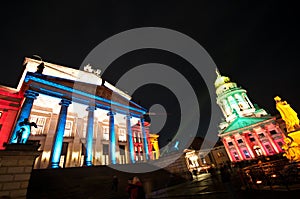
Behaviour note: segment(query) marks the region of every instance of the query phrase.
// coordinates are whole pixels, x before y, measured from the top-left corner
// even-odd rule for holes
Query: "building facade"
[[[8,141],[10,136],[10,134],[13,128],[13,125],[18,113],[23,99],[23,95],[22,95],[15,89],[3,86],[0,86],[0,150],[1,150],[5,149],[5,145]]]
[[[224,116],[224,121],[219,124],[219,134],[218,134],[224,145],[227,153],[231,161],[234,162],[254,159],[260,156],[268,156],[278,154],[283,152],[282,145],[283,147],[285,135],[284,132],[276,120],[276,117],[271,116],[263,109],[252,103],[248,97],[245,89],[238,87],[235,82],[231,82],[229,77],[221,76],[217,70],[217,78],[215,82],[216,93],[217,95],[217,103],[221,109]]]
[[[10,123],[9,127],[5,128],[5,133],[1,127],[1,140],[10,144],[25,143],[29,140],[39,142],[42,153],[37,159],[33,168],[50,168],[100,165],[115,164],[122,164],[142,162],[152,159],[158,159],[153,154],[158,153],[150,140],[149,123],[145,121],[143,116],[148,111],[132,101],[130,96],[115,87],[100,77],[100,71],[92,69],[91,66],[86,66],[83,71],[63,66],[29,58],[25,58],[24,65],[24,71],[16,91],[16,99],[14,100],[19,106],[15,105],[14,114],[10,115],[11,120],[3,119],[4,123]],[[10,95],[7,91],[5,95]]]

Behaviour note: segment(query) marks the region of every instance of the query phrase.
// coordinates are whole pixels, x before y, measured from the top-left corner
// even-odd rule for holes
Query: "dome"
[[[221,76],[218,70],[216,69],[217,76],[217,80],[216,78],[214,85],[215,85],[215,88],[217,88],[222,85],[226,83],[230,82],[230,78],[225,76]]]

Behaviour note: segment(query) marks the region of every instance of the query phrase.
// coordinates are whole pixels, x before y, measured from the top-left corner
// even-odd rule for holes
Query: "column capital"
[[[95,105],[89,105],[86,109],[86,111],[92,111],[96,110],[96,109]]]
[[[112,116],[116,114],[115,112],[111,111],[110,110],[107,114],[107,116]]]
[[[60,105],[68,107],[72,102],[71,100],[65,99],[61,99],[60,103],[58,104]]]
[[[24,95],[27,99],[28,98],[36,99],[39,94],[38,92],[30,90],[26,90]]]

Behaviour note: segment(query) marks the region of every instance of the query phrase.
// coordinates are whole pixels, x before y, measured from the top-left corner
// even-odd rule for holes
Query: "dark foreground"
[[[153,172],[145,173],[126,173],[104,166],[98,167],[81,168],[34,170],[31,177],[27,194],[27,198],[32,199],[81,199],[92,199],[96,198],[103,199],[129,199],[126,191],[127,179],[136,175],[142,180],[148,198],[173,199],[192,199],[196,198],[209,199],[229,199],[233,198],[240,199],[248,199],[288,198],[300,195],[299,185],[291,186],[289,190],[284,187],[273,187],[272,191],[269,187],[258,187],[254,189],[250,189],[245,187],[237,175],[232,175],[232,180],[228,183],[222,183],[219,175],[213,178],[209,173],[200,174],[192,180],[187,180],[176,175],[172,175],[168,172],[162,169]],[[119,179],[118,191],[113,191],[111,188],[113,175],[117,175]]]

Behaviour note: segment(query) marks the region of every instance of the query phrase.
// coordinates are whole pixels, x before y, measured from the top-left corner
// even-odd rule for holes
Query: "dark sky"
[[[220,70],[221,74],[228,76],[248,91],[248,95],[252,101],[272,114],[277,114],[273,98],[277,95],[288,101],[295,110],[300,113],[299,73],[296,72],[299,65],[299,15],[298,6],[290,2],[273,0],[258,1],[236,0],[212,1],[144,1],[140,2],[128,1],[114,1],[61,1],[51,1],[47,2],[41,1],[7,1],[1,5],[0,11],[1,29],[0,33],[1,63],[0,84],[15,87],[22,70],[22,62],[25,56],[36,54],[40,55],[45,61],[72,67],[79,68],[82,62],[89,52],[102,41],[113,35],[126,30],[134,28],[152,26],[168,28],[182,32],[195,40],[206,49]],[[165,60],[166,63],[172,63],[172,60]],[[128,64],[125,59],[123,65]]]

